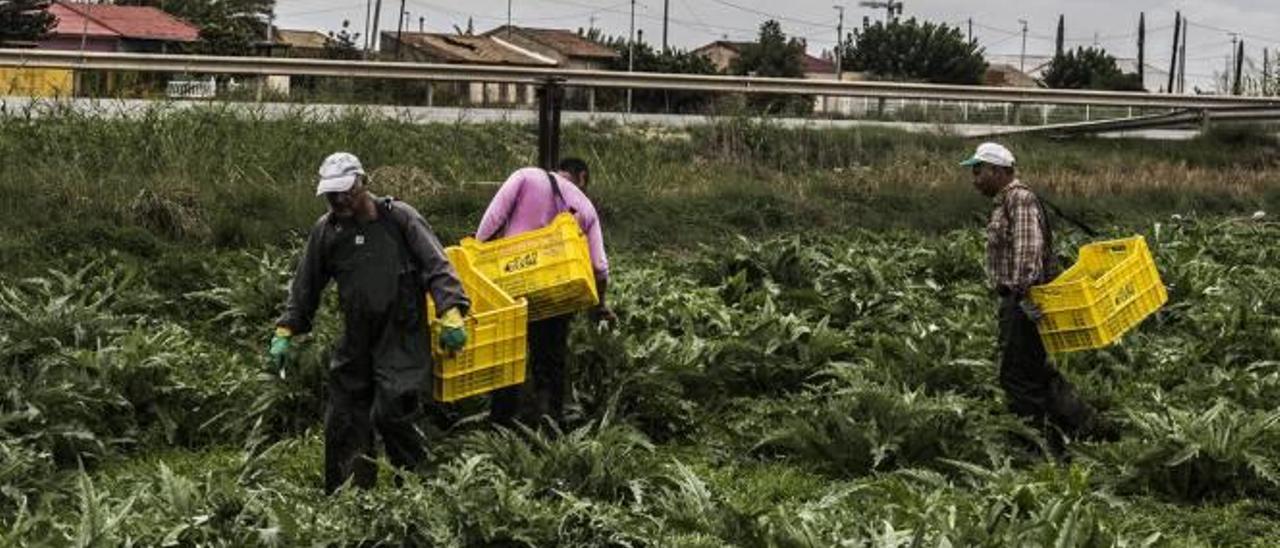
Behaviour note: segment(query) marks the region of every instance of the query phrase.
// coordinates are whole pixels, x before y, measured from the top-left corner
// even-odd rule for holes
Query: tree
[[[769,77],[804,78],[805,43],[795,38],[788,39],[782,31],[779,23],[774,20],[768,20],[761,25],[758,40],[743,47],[738,58],[731,63],[729,70],[733,74]],[[748,99],[748,103],[767,112],[784,112],[796,114],[805,114],[812,110],[813,102],[809,96],[796,96],[762,95],[755,94]]]
[[[930,22],[921,23],[914,18],[904,21],[880,22],[860,30],[855,30],[841,54],[843,66],[851,70],[865,72],[876,78],[884,79],[953,84],[976,84],[983,81],[987,66],[982,49],[976,43],[966,40],[959,28]]]
[[[116,3],[124,5],[142,5],[156,7],[190,22],[200,28],[200,43],[196,48],[203,53],[222,55],[247,55],[255,53],[255,45],[266,40],[266,32],[276,0],[121,0]]]
[[[351,60],[360,58],[360,50],[355,46],[360,37],[360,33],[353,33],[349,31],[350,24],[350,20],[343,20],[342,27],[338,32],[331,31],[328,33],[329,39],[325,44],[325,57],[333,59],[346,59]]]
[[[55,23],[55,19],[47,10],[50,2],[46,0],[0,0],[0,45],[18,42],[30,42],[35,41],[45,36]]]
[[[1055,57],[1063,55],[1065,50],[1064,46],[1065,42],[1065,20],[1064,15],[1060,14],[1055,40]]]
[[[803,57],[805,53],[805,44],[794,38],[788,40],[777,21],[769,20],[761,25],[758,40],[743,47],[739,57],[732,63],[729,70],[735,74],[768,77],[783,77],[800,78],[804,77],[803,64]]]
[[[684,50],[659,51],[647,42],[637,41],[634,48],[634,71],[682,74],[716,74],[716,68],[706,57]],[[711,96],[701,92],[637,89],[633,93],[633,108],[642,111],[705,112],[711,101]],[[584,32],[580,30],[579,35],[607,46],[620,54],[607,65],[607,70],[628,71],[628,43],[626,37],[603,38],[599,30],[594,28]]]
[[[1087,89],[1125,91],[1143,91],[1142,82],[1136,74],[1126,74],[1119,69],[1115,57],[1100,48],[1087,48],[1081,47],[1055,57],[1043,76],[1043,83],[1051,88],[1066,89]]]

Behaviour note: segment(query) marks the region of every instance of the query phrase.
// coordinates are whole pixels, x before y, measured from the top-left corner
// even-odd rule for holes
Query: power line
[[[1009,35],[1021,35],[1021,30],[1009,30],[996,27],[989,26],[984,24],[975,22],[974,26],[978,28],[991,31]]]
[[[759,28],[748,28],[736,27],[707,23],[692,10],[688,3],[683,2],[697,21],[693,21],[672,17],[668,19],[672,22],[692,30],[700,30],[716,34],[720,34],[710,29],[726,30],[749,35],[754,37],[758,34]],[[835,43],[825,35],[817,36],[793,32],[788,34],[789,37],[805,39],[805,41],[820,44]],[[637,14],[637,16],[657,21],[661,20],[661,16],[642,14]],[[835,25],[817,25],[825,28],[835,30]]]
[[[285,16],[306,15],[330,13],[340,11],[359,8],[365,6],[365,1],[357,3],[323,9],[311,9],[305,10],[280,12],[276,13],[276,17]]]
[[[754,34],[759,30],[722,25],[708,24],[701,20],[691,21],[673,17],[668,17],[670,22],[692,30],[700,30],[709,34],[718,35],[722,31],[729,31]],[[629,0],[611,6],[597,7],[569,0],[538,0],[537,1],[547,3],[596,8],[593,13],[611,13],[629,16],[630,12],[628,9],[620,9],[619,6],[630,4]],[[637,10],[636,17],[656,21],[662,21],[661,16],[651,15]],[[808,35],[792,34],[791,36],[809,39]],[[637,1],[637,6],[648,9],[648,5]],[[525,20],[531,19],[521,18]]]
[[[1198,49],[1218,47],[1232,43],[1230,39],[1224,40],[1219,40],[1211,42],[1205,42],[1199,43],[1193,46],[1187,46],[1191,49]]]
[[[425,8],[457,16],[478,19],[484,21],[506,22],[506,15],[480,14],[461,11],[427,2],[423,0],[408,0],[408,2],[420,8]],[[598,7],[592,11],[552,16],[521,17],[520,21],[560,21],[574,19],[578,19],[608,10],[604,7]],[[616,5],[621,5],[629,2],[624,2]]]
[[[740,10],[746,12],[771,18],[780,21],[786,21],[794,23],[806,25],[812,27],[818,27],[830,29],[835,29],[835,26],[828,23],[822,23],[783,16],[743,6],[724,0],[711,0],[712,2]]]
[[[613,10],[622,5],[630,5],[629,1],[605,7],[596,6],[591,4],[586,4],[570,0],[534,0],[535,2],[566,5],[580,7],[597,9],[601,11]],[[649,9],[648,5],[642,2],[637,2],[637,5],[645,9]],[[623,10],[622,13],[629,13],[629,11]]]
[[[1196,22],[1188,21],[1187,24],[1194,27],[1199,27],[1203,29],[1232,34],[1273,45],[1280,45],[1280,43],[1271,38],[1239,32],[1211,25]]]
[[[533,0],[541,3],[573,6],[592,9],[592,10],[581,15],[590,15],[598,13],[613,13],[623,15],[629,15],[629,9],[622,9],[623,6],[629,6],[631,1],[627,0],[606,6],[594,6],[589,4],[585,4],[569,0]],[[637,2],[637,5],[645,10],[649,9],[648,5],[642,2]]]
[[[1223,54],[1219,53],[1217,54],[1213,54],[1195,57],[1191,57],[1186,60],[1188,61],[1196,61],[1217,60],[1223,58]],[[1224,44],[1219,44],[1218,46],[1226,45]]]
[[[502,22],[506,21],[505,15],[489,15],[464,12],[426,2],[422,0],[408,0],[408,2],[420,8],[426,8],[458,16],[483,20]]]
[[[705,23],[686,3],[686,7],[697,20],[692,21],[675,17],[668,17],[669,22],[691,30],[703,32],[717,37],[727,31],[753,36],[758,32],[758,28],[747,28]],[[603,12],[624,15],[630,15],[629,10],[617,9],[615,6],[629,4],[629,0],[610,7],[597,8],[596,13]],[[583,6],[587,5],[569,0],[537,0],[542,2],[568,5]],[[663,17],[637,11],[636,17],[656,21],[661,21]],[[822,39],[793,32],[790,36],[804,39],[820,43],[825,43]],[[637,2],[638,6],[648,7],[647,5]]]
[[[697,25],[708,31],[712,32],[714,35],[714,30],[710,28],[692,6],[684,0],[679,0],[681,5],[683,5],[690,15],[692,15]]]
[[[1101,35],[1096,38],[1092,37],[1065,37],[1063,42],[1076,43],[1111,42],[1113,41],[1132,40],[1138,37],[1138,32],[1130,32],[1132,33],[1121,34]],[[1146,29],[1148,33],[1156,33],[1174,28],[1172,24],[1160,26]]]
[[[585,17],[601,13],[626,13],[619,8],[629,4],[628,0],[601,7],[595,7],[562,0],[535,0],[546,3],[554,3],[592,8],[591,10],[560,16],[520,17],[521,20],[542,20],[575,19]]]
[[[1015,34],[1006,37],[997,41],[983,46],[985,48],[993,48],[996,46],[1004,43],[1019,37],[1021,34]]]

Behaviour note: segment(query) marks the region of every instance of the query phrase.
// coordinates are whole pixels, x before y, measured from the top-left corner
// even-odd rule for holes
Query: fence
[[[199,80],[175,80],[167,82],[166,96],[170,98],[180,98],[184,99],[199,98],[214,98],[217,94],[217,85],[213,76],[207,79]]]

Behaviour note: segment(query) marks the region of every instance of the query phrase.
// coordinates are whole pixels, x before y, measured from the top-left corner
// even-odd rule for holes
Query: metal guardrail
[[[1089,134],[1198,126],[1204,129],[1214,122],[1260,122],[1280,120],[1280,108],[1264,106],[1265,107],[1227,107],[1212,109],[1188,110],[1179,110],[1157,114],[1109,120],[1105,120],[998,129],[978,135],[989,138],[1012,135],[1045,134],[1064,135]]]
[[[1134,92],[1115,92],[918,84],[884,82],[819,80],[709,75],[622,72],[418,63],[175,55],[163,55],[19,49],[0,49],[0,66],[209,74],[273,75],[486,82],[541,85],[551,81],[570,87],[651,89],[731,93],[758,93],[960,101],[1160,108],[1207,109],[1247,106],[1280,107],[1280,98],[1259,98],[1230,96],[1153,94]]]

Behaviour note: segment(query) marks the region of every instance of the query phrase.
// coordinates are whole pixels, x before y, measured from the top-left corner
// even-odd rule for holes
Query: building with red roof
[[[199,27],[154,7],[78,3],[58,0],[51,4],[48,11],[55,16],[56,21],[48,36],[37,42],[36,48],[49,49],[118,52],[163,53],[179,51],[186,45],[199,40]]]

